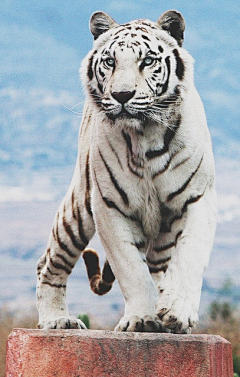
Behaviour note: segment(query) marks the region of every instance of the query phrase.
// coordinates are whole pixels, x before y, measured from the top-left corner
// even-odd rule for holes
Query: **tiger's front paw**
[[[173,302],[171,308],[167,308],[165,307],[159,310],[158,311],[158,316],[161,321],[163,326],[166,330],[172,333],[181,334],[179,333],[186,334],[190,334],[192,329],[196,327],[196,324],[198,320],[198,316],[197,311],[193,310],[191,304],[186,300],[185,304],[182,301],[180,306],[179,301]]]
[[[154,317],[149,315],[146,315],[142,318],[136,315],[134,316],[126,317],[122,317],[122,318],[119,323],[115,328],[114,330],[116,331],[127,332],[162,332],[163,330],[162,324],[158,317]]]
[[[86,329],[86,327],[84,323],[79,319],[73,316],[68,316],[70,317],[59,317],[52,319],[48,319],[43,322],[44,323],[39,323],[38,328],[41,329],[47,330],[52,329]]]

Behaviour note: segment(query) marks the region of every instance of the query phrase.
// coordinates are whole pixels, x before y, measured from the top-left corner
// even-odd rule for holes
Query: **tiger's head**
[[[175,11],[167,11],[155,22],[144,20],[137,20],[119,26],[110,16],[102,12],[95,12],[90,19],[90,28],[95,40],[93,48],[84,60],[82,71],[83,80],[91,98],[94,102],[106,115],[111,120],[118,123],[136,120],[140,123],[148,118],[158,121],[162,113],[181,101],[182,96],[192,79],[192,58],[182,47],[185,23],[181,14]]]

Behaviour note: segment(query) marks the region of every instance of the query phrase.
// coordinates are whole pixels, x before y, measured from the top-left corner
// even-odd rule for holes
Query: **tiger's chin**
[[[117,127],[123,129],[133,130],[140,131],[142,130],[144,126],[144,122],[143,121],[136,118],[124,117],[117,117],[113,122],[115,127]]]
[[[123,110],[119,114],[115,115],[107,113],[106,116],[107,114],[108,119],[110,119],[115,127],[118,127],[124,129],[132,129],[139,130],[139,131],[143,129],[145,125],[144,118],[146,122],[146,120],[143,115],[142,113],[136,112],[133,114],[127,111]]]

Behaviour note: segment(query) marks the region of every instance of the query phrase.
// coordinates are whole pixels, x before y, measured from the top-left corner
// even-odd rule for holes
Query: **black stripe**
[[[185,158],[178,163],[173,166],[171,170],[173,171],[174,170],[185,163],[186,162],[190,159],[190,156],[189,156]]]
[[[59,273],[53,273],[49,267],[48,265],[47,270],[51,275],[55,276],[59,276]]]
[[[150,50],[150,46],[147,42],[143,41],[143,42],[148,49]]]
[[[98,51],[94,51],[93,55],[91,56],[89,60],[87,74],[89,79],[92,80],[93,76],[93,72],[92,67],[93,59],[94,57],[97,52]]]
[[[133,46],[131,44],[131,48],[134,54],[135,54],[135,50]]]
[[[157,265],[165,263],[171,260],[171,256],[164,258],[154,261],[147,257],[146,259],[148,263],[149,262],[151,264],[156,266]]]
[[[72,212],[72,216],[75,220],[76,219],[75,208],[74,209],[75,205],[75,198],[74,191],[73,189],[71,198]]]
[[[74,263],[70,263],[65,257],[64,255],[57,253],[56,252],[55,256],[61,259],[65,264],[66,265],[72,269],[73,269],[74,265]]]
[[[116,41],[117,40],[113,40],[113,42],[111,44],[108,48],[109,51],[112,47],[114,43],[115,45]]]
[[[174,222],[180,220],[183,216],[186,211],[187,211],[188,205],[192,204],[196,202],[201,199],[204,195],[205,191],[204,189],[204,192],[201,194],[195,197],[191,197],[187,200],[182,208],[181,213],[173,217],[169,223],[169,225],[165,223],[162,223],[160,231],[164,233],[166,232],[170,232],[171,231],[171,227]]]
[[[142,33],[141,37],[146,40],[151,41],[148,36],[147,36],[143,34]]]
[[[52,235],[55,241],[56,243],[57,241],[57,240],[54,228],[52,228]],[[59,217],[59,214],[58,215]]]
[[[129,201],[127,195],[124,190],[120,187],[118,182],[114,176],[109,166],[105,160],[99,148],[99,153],[102,160],[107,170],[111,180],[115,188],[118,192],[122,199],[125,205],[129,205]]]
[[[176,74],[179,79],[182,80],[184,76],[185,71],[185,67],[183,62],[180,56],[179,57],[179,53],[177,49],[174,49],[173,52],[175,56],[176,60]]]
[[[66,252],[71,258],[76,258],[77,256],[76,254],[71,251],[68,247],[61,239],[59,233],[58,227],[57,225],[56,236],[57,240],[56,240],[62,250]],[[60,258],[62,258],[63,259],[61,255]],[[70,262],[69,265],[71,265]],[[64,223],[63,224],[64,226]]]
[[[182,165],[189,160],[190,160],[190,156],[186,157],[182,160],[176,164],[171,168],[172,171],[176,169],[180,166]]]
[[[145,79],[146,82],[149,88],[152,92],[156,92],[153,90],[156,88],[152,88],[147,79]],[[158,83],[157,86],[159,85]],[[141,68],[141,67],[140,66],[140,68]]]
[[[170,248],[174,247],[175,246],[175,242],[172,242],[168,244],[160,247],[156,247],[155,246],[154,251],[159,252],[161,252],[169,249]]]
[[[54,268],[59,269],[65,271],[69,276],[70,272],[71,274],[72,268],[71,266],[70,269],[65,265],[63,265],[57,262],[54,262],[50,256],[49,258],[50,263]]]
[[[144,241],[139,241],[141,242],[136,242],[134,245],[139,249],[144,248],[146,244]]]
[[[164,165],[162,169],[154,173],[152,177],[153,179],[155,178],[166,171],[168,168],[172,159],[172,156]]]
[[[186,182],[177,190],[174,192],[168,195],[167,200],[167,201],[171,201],[174,197],[180,194],[186,189],[188,185],[191,181],[194,176],[197,172],[200,167],[201,164],[203,160],[203,156],[200,161],[200,162],[195,170],[190,176]]]
[[[143,174],[140,173],[132,168],[130,164],[130,160],[129,151],[127,154],[128,163],[128,167],[131,173],[132,173],[138,177],[141,178],[143,178]],[[136,165],[134,162],[133,158],[131,158],[131,160],[134,166],[135,165]]]
[[[165,61],[167,66],[168,72],[167,80],[166,81],[162,88],[162,90],[161,95],[165,93],[166,92],[168,88],[169,80],[171,72],[170,59],[169,55],[168,57],[166,57]]]
[[[123,129],[122,134],[129,150],[132,155],[132,144],[130,135],[124,132],[124,131]]]
[[[160,267],[150,267],[148,266],[150,273],[154,273],[163,272],[165,273],[168,267],[167,265],[164,265]]]
[[[183,213],[186,212],[187,208],[189,204],[192,204],[196,202],[200,199],[202,198],[205,192],[205,189],[203,193],[203,194],[201,194],[195,197],[190,197],[185,203],[182,210]]]
[[[99,73],[102,78],[105,77],[105,73],[102,71],[100,67],[99,68]]]
[[[101,191],[99,183],[97,179],[95,170],[93,169],[94,174],[98,189],[102,199],[107,206],[108,208],[112,208],[115,209],[122,215],[126,218],[138,223],[138,224],[141,228],[143,230],[142,226],[139,220],[139,219],[132,215],[129,216],[124,213],[115,203],[103,195]]]
[[[49,253],[50,251],[50,249],[47,249],[47,251],[45,255],[44,255],[39,259],[37,267],[37,274],[39,275],[46,264],[47,258],[46,259],[46,254]]]
[[[176,247],[178,239],[181,236],[182,232],[183,231],[179,231],[176,236],[174,241],[166,245],[160,247],[156,247],[155,246],[154,251],[159,252],[161,252],[173,247]]]
[[[88,213],[92,218],[91,202],[90,189],[90,177],[89,160],[89,152],[88,150],[87,156],[85,168],[86,187],[85,196],[85,206]]]
[[[115,36],[123,31],[125,31],[125,28],[122,28],[116,32],[115,35]],[[119,26],[120,26],[120,25],[119,24]]]
[[[85,247],[89,242],[89,241],[84,232],[82,219],[80,211],[80,210],[79,206],[77,210],[78,216],[78,227],[79,235],[85,246],[84,245],[84,249]]]
[[[103,93],[103,87],[98,78],[97,72],[97,68],[98,60],[96,60],[94,67],[94,69],[95,77],[98,83],[98,88],[101,93]]]
[[[42,284],[44,284],[48,285],[52,287],[61,288],[66,288],[66,285],[53,283],[45,281],[42,281]]]
[[[89,89],[90,93],[94,100],[94,101],[98,107],[102,109],[102,105],[101,102],[100,97],[96,90],[91,88],[91,86]]]
[[[113,153],[116,157],[119,165],[120,165],[120,166],[123,171],[123,167],[119,157],[116,151],[110,142],[107,136],[106,137],[107,141],[109,146]]]
[[[154,159],[152,158],[158,157],[162,155],[167,152],[168,152],[169,148],[169,146],[177,131],[180,125],[181,121],[181,115],[179,114],[177,118],[176,124],[171,128],[167,128],[167,129],[164,136],[164,144],[162,149],[158,150],[148,150],[145,155],[149,160]]]
[[[157,74],[161,72],[162,69],[161,64],[154,72],[153,70],[153,74]]]
[[[154,173],[152,177],[153,179],[157,177],[159,175],[165,172],[168,168],[171,162],[175,157],[181,150],[177,151],[168,159],[170,160],[167,160],[162,169]],[[174,170],[175,167],[175,165],[173,169],[170,170]]]
[[[98,189],[102,199],[107,206],[109,208],[113,208],[115,209],[125,217],[127,217],[119,208],[115,203],[106,197],[104,196],[103,195],[101,191],[99,183],[97,179],[95,170],[94,169],[94,173]]]
[[[66,219],[66,209],[64,204],[63,215],[63,225],[66,232],[70,238],[72,243],[74,246],[76,248],[81,251],[84,250],[85,246],[88,242],[84,245],[79,242],[74,233],[72,230],[71,226],[69,224]],[[57,228],[57,236],[59,244],[63,246],[62,248],[67,252],[69,256],[74,257],[76,257],[76,255],[71,252],[67,246],[61,241]]]
[[[157,56],[157,53],[152,50],[150,50],[147,52],[151,55]],[[157,60],[159,60],[158,58]]]

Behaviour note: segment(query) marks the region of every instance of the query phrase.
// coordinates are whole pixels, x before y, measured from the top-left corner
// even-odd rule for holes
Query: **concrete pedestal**
[[[14,329],[9,337],[7,351],[7,358],[6,377],[110,377],[205,377],[233,377],[231,344],[220,336],[208,335],[183,335],[148,333],[117,333],[109,331],[81,330],[52,330],[48,331],[40,330]]]

